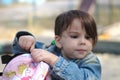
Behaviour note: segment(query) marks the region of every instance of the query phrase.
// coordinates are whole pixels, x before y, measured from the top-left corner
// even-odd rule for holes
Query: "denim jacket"
[[[84,59],[78,59],[66,60],[61,54],[60,50],[54,45],[48,46],[50,47],[45,47],[45,44],[40,42],[36,42],[35,47],[36,48],[38,48],[45,49],[58,56],[59,57],[57,61],[53,67],[52,67],[50,72],[52,77],[52,80],[101,80],[101,65],[99,60],[95,54],[92,53],[94,52],[90,52]],[[17,33],[13,43],[13,53],[15,54],[20,53],[24,53],[28,52],[26,51],[19,46],[18,41],[19,37],[23,35],[30,35],[34,36],[28,32],[22,31]]]

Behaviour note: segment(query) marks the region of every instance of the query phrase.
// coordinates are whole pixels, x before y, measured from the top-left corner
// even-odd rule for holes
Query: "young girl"
[[[79,10],[70,10],[70,11],[62,13],[56,18],[55,25],[55,44],[48,47],[45,47],[45,45],[39,42],[37,42],[31,33],[23,31],[17,33],[13,45],[14,53],[19,53],[19,52],[23,53],[26,52],[30,52],[34,60],[37,62],[43,61],[50,65],[51,69],[50,73],[52,77],[52,80],[100,80],[101,78],[101,65],[98,59],[95,54],[93,54],[92,50],[97,41],[97,35],[96,24],[92,16],[91,16],[87,13],[83,12]]]

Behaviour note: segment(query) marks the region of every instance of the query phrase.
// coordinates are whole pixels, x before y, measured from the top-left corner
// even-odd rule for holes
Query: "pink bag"
[[[31,56],[30,54],[23,54],[21,55],[20,55],[12,59],[5,67],[3,71],[2,80],[51,80],[51,78],[48,72],[49,71],[49,67],[48,64],[47,64],[43,62],[38,63],[34,62],[34,61]]]

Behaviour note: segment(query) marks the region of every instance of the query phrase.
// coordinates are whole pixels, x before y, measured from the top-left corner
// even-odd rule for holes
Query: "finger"
[[[28,44],[28,43],[24,38],[21,43],[21,47],[26,50],[28,49],[26,48]]]
[[[31,53],[34,48],[35,50],[35,44],[33,43],[30,49],[30,51]]]
[[[27,44],[23,46],[25,46],[25,50],[31,51],[30,50],[30,48],[33,46],[31,42],[27,42],[24,44]]]
[[[42,59],[42,54],[39,53],[41,52],[37,49],[33,49],[32,51],[31,49],[31,54],[33,58],[36,62],[40,62]]]
[[[24,48],[24,45],[23,45],[25,41],[24,40],[23,38],[19,38],[19,44],[21,48]]]
[[[31,54],[33,59],[34,59],[35,62],[40,62],[41,60],[41,56],[40,58],[41,55],[37,52],[32,52]]]

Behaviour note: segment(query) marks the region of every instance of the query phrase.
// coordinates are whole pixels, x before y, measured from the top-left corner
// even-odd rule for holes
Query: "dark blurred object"
[[[7,64],[12,58],[12,56],[10,55],[2,55],[1,60],[2,60],[2,64]]]
[[[12,44],[5,44],[1,45],[0,53],[2,56],[1,55],[1,60],[3,64],[7,64],[12,58],[11,53],[12,55]]]
[[[0,72],[0,76],[2,76],[2,74],[4,73]]]
[[[80,5],[80,10],[86,12],[91,12],[91,8],[92,8],[94,4],[95,6],[95,0],[82,0],[81,4]]]
[[[98,42],[94,48],[93,51],[95,52],[102,53],[106,53],[119,54],[120,56],[120,42],[115,41],[117,42],[113,41],[98,41]]]
[[[5,44],[2,46],[2,49],[1,53],[4,54],[11,54],[12,52],[12,44]]]

